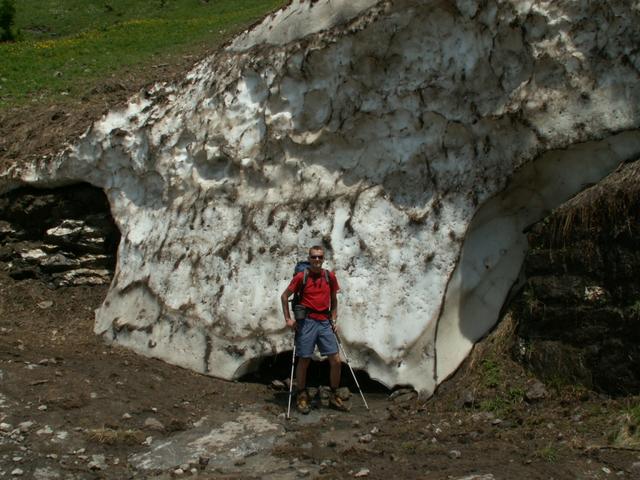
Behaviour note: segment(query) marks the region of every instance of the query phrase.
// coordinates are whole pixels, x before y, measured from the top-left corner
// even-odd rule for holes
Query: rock
[[[610,294],[603,287],[599,286],[585,286],[584,295],[584,301],[592,303],[605,303],[610,296]]]
[[[496,415],[491,412],[480,412],[472,415],[472,420],[477,422],[480,421],[491,421],[496,418],[495,417],[495,416]]]
[[[271,382],[271,387],[275,390],[286,390],[288,389],[286,384],[283,381],[276,379]]]
[[[310,470],[308,469],[298,469],[297,472],[297,476],[302,478],[310,475]]]
[[[127,420],[132,418],[132,415],[128,413],[125,412],[122,416],[121,418]]]
[[[451,450],[448,452],[448,456],[453,459],[459,459],[461,456],[461,452],[457,450]]]
[[[183,469],[182,468],[178,468],[173,471],[173,473],[174,475],[179,476],[183,475],[185,473]]]
[[[40,248],[36,249],[20,252],[20,255],[22,259],[30,263],[39,263],[39,261],[47,257],[47,254]]]
[[[319,395],[320,405],[323,407],[329,407],[331,391],[329,387],[324,386],[320,388]]]
[[[11,431],[13,428],[13,426],[12,425],[8,423],[3,422],[1,423],[0,424],[0,431],[7,432]]]
[[[366,468],[364,468],[355,473],[354,476],[356,478],[360,478],[369,476],[370,470]]]
[[[12,477],[13,476],[22,476],[24,473],[23,469],[17,468],[13,470],[11,472]]]
[[[542,382],[536,380],[533,384],[528,387],[525,393],[525,399],[530,402],[534,402],[539,401],[545,398],[548,394],[545,386]]]
[[[369,443],[371,442],[373,437],[372,436],[371,434],[366,434],[361,436],[360,436],[358,441],[361,443]]]
[[[632,474],[639,475],[640,475],[640,461],[636,461],[638,462],[633,462],[629,468],[629,470]]]
[[[414,392],[414,390],[410,388],[399,388],[391,393],[388,398],[388,400],[392,401],[399,397],[400,396]]]
[[[47,309],[53,306],[53,301],[42,301],[38,303],[37,302],[37,307],[41,309]]]
[[[463,477],[459,477],[454,480],[495,480],[495,478],[493,474],[483,474],[481,475],[472,475]]]
[[[144,428],[150,430],[156,431],[160,431],[160,432],[165,430],[165,427],[160,421],[153,417],[148,417],[144,422]]]
[[[80,263],[77,259],[71,258],[61,253],[54,253],[56,254],[49,255],[39,260],[39,264],[43,272],[50,273],[65,271],[80,267]]]
[[[50,467],[46,467],[42,468],[36,468],[33,474],[34,480],[57,480],[61,478],[61,474]]]
[[[91,456],[91,460],[88,464],[88,468],[91,470],[103,470],[107,468],[106,460],[105,455],[100,454],[96,454]]]
[[[44,427],[36,431],[36,434],[39,435],[46,435],[51,434],[53,433],[53,429],[48,425],[45,425]]]
[[[348,400],[351,398],[352,394],[348,387],[341,387],[336,390],[336,392],[337,396],[343,400]]]
[[[475,396],[473,391],[469,390],[464,390],[460,396],[459,401],[461,406],[466,407],[472,407],[475,403]]]
[[[18,426],[19,430],[24,433],[28,432],[32,427],[33,427],[34,423],[33,421],[25,421],[18,424]]]
[[[111,271],[104,269],[93,269],[80,268],[53,275],[52,278],[54,284],[59,287],[90,285],[102,285],[110,283],[111,279]]]

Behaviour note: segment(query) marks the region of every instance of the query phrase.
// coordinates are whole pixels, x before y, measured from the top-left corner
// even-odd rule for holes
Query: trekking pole
[[[291,372],[290,380],[289,391],[288,405],[286,418],[289,419],[290,417],[290,410],[292,395],[293,376],[294,374],[295,353],[296,349],[295,341],[295,337],[294,335],[293,351],[292,355]]]
[[[347,356],[339,336],[338,335],[334,327],[334,333],[339,346],[341,351],[350,370],[353,377],[362,399],[367,410],[369,410],[369,408],[362,391],[360,387],[354,372],[350,364]]]

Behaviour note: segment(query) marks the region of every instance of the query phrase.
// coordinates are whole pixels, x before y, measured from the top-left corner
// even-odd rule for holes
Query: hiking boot
[[[329,402],[330,407],[336,410],[346,412],[350,411],[350,406],[338,395],[336,391],[332,391],[330,395]]]
[[[310,405],[309,396],[306,390],[305,390],[298,393],[296,407],[298,411],[303,414],[308,414],[310,411]]]

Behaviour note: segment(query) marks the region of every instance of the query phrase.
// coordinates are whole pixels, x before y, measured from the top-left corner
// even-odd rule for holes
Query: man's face
[[[313,269],[317,269],[321,268],[324,258],[324,254],[323,250],[319,249],[317,250],[311,250],[309,254],[309,261]]]

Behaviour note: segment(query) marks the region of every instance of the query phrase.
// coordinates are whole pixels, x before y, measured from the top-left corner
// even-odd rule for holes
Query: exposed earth
[[[307,417],[292,411],[291,420],[285,419],[288,391],[274,379],[287,383],[290,356],[273,360],[249,380],[231,383],[200,375],[102,343],[92,332],[93,312],[106,294],[106,286],[51,289],[37,279],[15,281],[3,271],[0,276],[0,478],[83,479],[165,478],[196,476],[200,478],[412,478],[553,479],[640,478],[640,449],[619,436],[621,432],[633,436],[634,418],[623,414],[639,401],[633,397],[615,400],[574,386],[543,385],[509,358],[513,324],[508,317],[476,350],[454,378],[444,383],[434,397],[425,400],[406,390],[392,393],[359,375],[370,410],[366,410],[353,384],[350,413],[336,412],[318,405]]]

